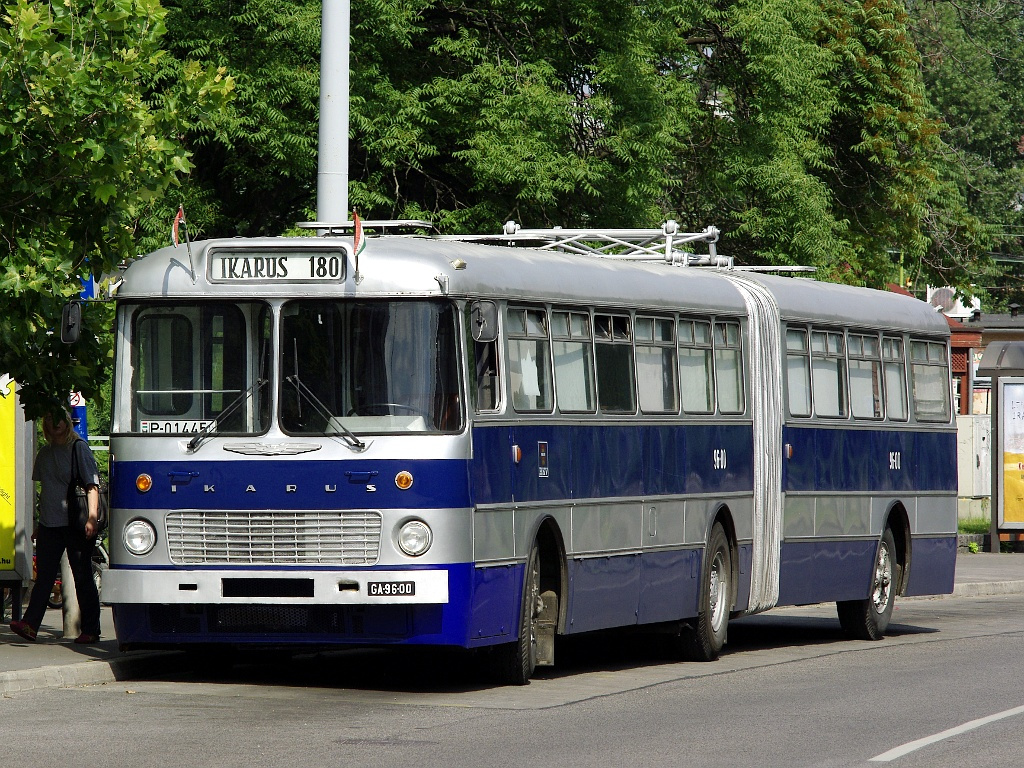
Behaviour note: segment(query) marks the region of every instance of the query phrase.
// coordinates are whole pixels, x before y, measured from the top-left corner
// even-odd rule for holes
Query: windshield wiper
[[[367,443],[361,440],[335,416],[299,378],[297,374],[285,377],[285,381],[295,386],[296,392],[307,400],[327,422],[327,426],[340,430],[340,436],[353,448],[363,452],[367,447]]]
[[[195,451],[204,439],[212,433],[217,424],[218,419],[223,419],[231,415],[249,396],[258,392],[260,388],[268,382],[268,379],[258,378],[250,387],[240,394],[220,412],[216,418],[212,419],[198,432],[193,437],[186,446],[186,450],[190,453]]]

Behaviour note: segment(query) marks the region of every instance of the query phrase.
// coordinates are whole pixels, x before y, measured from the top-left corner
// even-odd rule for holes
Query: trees
[[[571,0],[554,5],[527,0],[483,0],[469,4],[435,0],[355,0],[352,10],[350,201],[370,217],[430,218],[443,231],[494,231],[509,217],[530,225],[653,225],[670,216],[692,229],[714,223],[724,231],[723,249],[746,262],[816,264],[827,278],[878,285],[895,278],[900,263],[949,282],[956,270],[974,270],[986,232],[952,177],[938,116],[930,111],[902,0],[765,0],[650,0],[646,2]],[[315,82],[319,3],[312,0],[251,0],[230,7],[209,1],[175,5],[169,17],[173,55],[203,56],[238,73],[240,96],[226,130],[185,136],[197,159],[190,190],[208,234],[275,234],[314,205]]]
[[[184,203],[193,233],[209,236],[251,236],[279,234],[314,207],[317,164],[316,150],[319,89],[320,0],[245,0],[231,4],[216,0],[165,0],[168,33],[161,42],[165,52],[154,81],[146,84],[147,92],[156,98],[164,92],[165,83],[177,83],[196,61],[229,73],[233,78],[233,98],[213,120],[178,122],[175,136],[190,151],[190,173],[187,181],[143,221],[143,247],[147,250],[166,244],[166,223],[180,203]]]
[[[98,0],[86,5],[17,0],[3,8],[0,24],[0,189],[0,259],[0,369],[19,382],[27,414],[31,419],[56,406],[74,386],[92,398],[110,360],[109,314],[102,305],[90,306],[84,314],[85,334],[74,350],[61,344],[56,329],[64,302],[81,292],[80,276],[107,272],[133,250],[133,229],[140,211],[190,169],[187,153],[171,140],[178,116],[173,98],[156,105],[147,103],[139,83],[153,79],[159,63],[164,11],[156,0]],[[215,107],[231,92],[231,79],[194,64],[184,73],[178,89],[194,97],[194,103]]]
[[[431,218],[442,232],[495,231],[509,217],[528,225],[652,226],[671,216],[690,229],[716,224],[723,232],[722,250],[748,263],[814,264],[825,278],[879,285],[894,279],[901,265],[924,280],[960,285],[989,267],[987,251],[1020,252],[1011,230],[1021,223],[1022,23],[1018,4],[1009,0],[969,0],[959,3],[893,0],[564,0],[556,5],[529,0],[355,0],[352,5],[350,201],[368,218]],[[167,0],[100,0],[89,7],[38,0],[9,0],[0,23],[0,185],[0,234],[6,247],[0,285],[5,340],[0,366],[24,383],[34,413],[46,393],[62,393],[73,382],[90,396],[95,372],[109,354],[103,309],[88,307],[86,338],[73,356],[50,335],[63,301],[76,293],[79,273],[105,271],[123,256],[162,245],[173,209],[185,201],[193,229],[207,236],[280,234],[315,206],[320,0]],[[174,200],[159,201],[174,186]]]
[[[822,44],[834,55],[837,65],[831,74],[838,102],[825,138],[834,160],[820,173],[832,192],[837,217],[847,222],[847,239],[854,250],[860,273],[872,284],[895,279],[894,259],[911,274],[940,285],[961,283],[984,259],[985,226],[969,212],[946,161],[948,146],[944,140],[942,118],[930,106],[921,74],[921,62],[910,33],[912,22],[901,0],[855,3],[831,0],[825,5],[829,21],[819,33]]]
[[[976,290],[987,291],[997,302],[1024,301],[1020,265],[1006,267],[1024,258],[1021,235],[1024,230],[1024,128],[1024,8],[1015,0],[967,0],[955,3],[915,0],[909,3],[913,41],[921,56],[923,81],[934,116],[943,122],[943,169],[971,214],[984,224],[986,238],[978,246],[1000,260],[1000,265],[967,263],[959,275],[962,282],[974,281]],[[946,244],[937,238],[933,239],[940,247]]]
[[[821,138],[836,109],[836,93],[828,77],[835,67],[833,57],[815,38],[828,19],[817,2],[772,0],[762,3],[724,1],[709,3],[692,0],[678,5],[674,77],[690,83],[697,98],[681,153],[674,157],[670,172],[674,182],[670,197],[679,216],[695,227],[700,221],[716,223],[724,232],[722,251],[736,256],[744,263],[828,265],[852,260],[853,254],[846,237],[844,222],[833,214],[831,190],[818,174],[830,161],[829,150]]]
[[[663,3],[575,0],[554,5],[524,0],[490,0],[470,5],[423,1],[413,7],[395,2],[365,3],[354,7],[352,200],[389,215],[427,215],[446,231],[493,230],[509,217],[531,225],[612,226],[655,224],[664,216],[667,189],[672,183],[665,173],[686,132],[686,111],[696,103],[691,83],[665,76],[666,50],[676,32],[669,7]],[[400,32],[396,35],[381,22],[399,8]]]

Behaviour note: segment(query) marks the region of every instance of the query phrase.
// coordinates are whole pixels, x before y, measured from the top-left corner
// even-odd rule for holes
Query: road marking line
[[[887,762],[934,743],[978,728],[996,721],[1024,713],[1024,706],[1020,706],[982,718],[974,720],[936,734],[916,740],[890,750],[870,759],[873,762]]]

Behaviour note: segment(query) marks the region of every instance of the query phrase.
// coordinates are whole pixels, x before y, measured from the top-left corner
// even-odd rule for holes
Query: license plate
[[[387,597],[398,596],[403,597],[415,595],[415,581],[394,581],[392,582],[367,582],[369,596],[382,596]]]

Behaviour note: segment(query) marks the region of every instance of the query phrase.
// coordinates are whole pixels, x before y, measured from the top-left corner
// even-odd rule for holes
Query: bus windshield
[[[418,300],[397,301],[297,300],[286,303],[282,309],[280,360],[280,426],[290,434],[330,434],[349,430],[354,433],[423,432],[450,432],[460,430],[462,419],[458,366],[456,311],[451,302]]]
[[[272,359],[272,319],[270,307],[262,302],[204,302],[144,305],[131,310],[131,432],[165,435],[169,434],[194,435],[202,431],[234,434],[260,434],[269,428],[271,388],[269,382]]]

